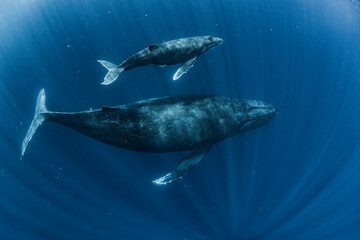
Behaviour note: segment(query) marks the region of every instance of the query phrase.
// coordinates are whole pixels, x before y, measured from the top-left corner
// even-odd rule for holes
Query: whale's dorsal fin
[[[173,77],[173,80],[175,80],[179,79],[182,75],[188,71],[188,69],[192,67],[196,61],[198,57],[199,56],[196,56],[192,58],[183,63],[180,67],[176,72]]]
[[[151,45],[148,46],[148,47],[151,52],[158,48],[159,48],[159,46],[155,44]]]
[[[175,169],[165,175],[164,176],[153,181],[153,183],[160,185],[164,185],[173,181],[181,177],[189,171],[195,167],[199,165],[200,161],[206,156],[209,151],[211,147],[212,146],[208,146],[199,150],[196,150],[192,152],[188,155],[182,159]]]

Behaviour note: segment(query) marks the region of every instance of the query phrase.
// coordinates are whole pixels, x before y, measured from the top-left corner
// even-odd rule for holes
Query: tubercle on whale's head
[[[237,106],[236,121],[239,128],[240,132],[248,131],[262,126],[269,122],[272,118],[276,116],[279,110],[273,105],[262,101],[250,100],[244,100],[239,103],[239,106]]]
[[[220,38],[211,36],[205,36],[204,39],[205,39],[204,42],[204,47],[206,50],[206,51],[211,49],[221,44],[224,41]]]

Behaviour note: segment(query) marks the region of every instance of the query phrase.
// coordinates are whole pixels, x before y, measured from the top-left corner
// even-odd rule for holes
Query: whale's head
[[[254,129],[262,126],[269,122],[273,117],[277,115],[278,111],[274,105],[260,101],[252,100],[244,100],[238,105],[237,119],[237,123],[240,128],[239,130],[242,132]]]
[[[221,44],[224,41],[220,38],[211,36],[206,36],[204,37],[203,48],[204,50],[202,51],[207,51]]]

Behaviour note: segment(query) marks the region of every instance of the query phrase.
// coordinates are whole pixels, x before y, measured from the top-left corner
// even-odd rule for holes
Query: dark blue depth
[[[0,7],[0,239],[360,239],[360,17],[359,2],[354,0],[292,0],[261,1],[257,0],[202,1],[180,0],[168,1],[152,0],[92,1],[2,0]],[[186,94],[217,94],[229,97],[262,100],[276,105],[280,112],[270,123],[261,128],[235,137],[215,145],[200,165],[180,180],[162,187],[153,185],[151,181],[172,169],[186,153],[155,154],[132,152],[106,145],[53,123],[45,123],[33,138],[23,159],[19,160],[21,143],[33,116],[37,94],[42,87],[46,89],[48,109],[56,111],[77,111],[124,104],[148,98]],[[142,67],[124,73],[110,86],[100,86],[106,71],[96,60],[103,59],[119,64],[132,54],[153,43],[197,35],[211,35],[223,38],[223,44],[200,57],[195,65],[178,82],[171,79],[178,66],[159,68]]]

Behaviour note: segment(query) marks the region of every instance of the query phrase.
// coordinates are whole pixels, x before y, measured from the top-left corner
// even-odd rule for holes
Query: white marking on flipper
[[[163,185],[164,185],[182,177],[184,175],[189,171],[195,167],[199,165],[200,161],[206,156],[211,147],[211,146],[205,148],[200,150],[196,150],[192,152],[188,155],[182,159],[175,169],[163,176],[153,181],[154,184]]]
[[[154,182],[152,183],[159,185],[164,185],[173,181],[174,176],[173,176],[174,174],[170,172],[170,173],[167,174],[162,177],[152,181]]]
[[[182,75],[188,71],[188,69],[192,67],[196,61],[198,57],[198,56],[195,57],[183,63],[180,67],[176,72],[173,77],[173,80],[175,80],[179,79]]]

